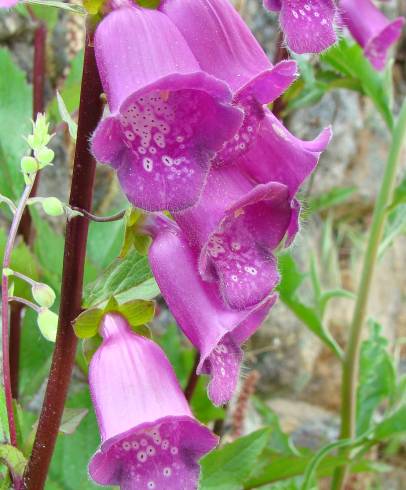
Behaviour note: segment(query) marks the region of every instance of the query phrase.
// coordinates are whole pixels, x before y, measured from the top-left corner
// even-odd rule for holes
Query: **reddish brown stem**
[[[187,400],[187,401],[191,401],[197,385],[199,377],[196,373],[197,368],[199,363],[199,353],[197,352],[196,351],[194,364],[188,380],[187,385],[184,391],[185,396]]]
[[[80,312],[82,295],[84,268],[89,221],[81,217],[77,217],[68,222],[66,230],[65,248],[58,333],[46,392],[32,453],[24,475],[23,488],[27,490],[42,490],[45,484],[61,421],[75,358],[77,340],[71,323]],[[88,35],[86,43],[79,113],[78,136],[73,170],[70,205],[91,211],[92,194],[95,172],[95,162],[89,151],[89,139],[101,117],[103,109],[101,97],[102,89],[97,69],[91,40]]]
[[[34,39],[33,87],[33,119],[35,120],[38,113],[43,113],[45,108],[44,99],[45,71],[46,57],[46,45],[47,29],[41,22],[35,30]],[[20,356],[21,318],[23,306],[14,304],[11,306],[10,325],[10,356],[11,386],[13,398],[17,399],[19,395],[19,378]],[[32,236],[32,222],[28,209],[26,209],[21,221],[19,232],[26,244],[30,244]],[[40,173],[37,174],[30,197],[35,197],[38,185]]]

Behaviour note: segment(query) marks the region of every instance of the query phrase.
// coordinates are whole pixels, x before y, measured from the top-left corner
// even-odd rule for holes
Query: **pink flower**
[[[110,313],[103,318],[101,329],[103,343],[93,357],[90,365],[89,380],[92,397],[101,434],[102,442],[100,449],[93,457],[89,466],[89,472],[92,479],[102,485],[119,485],[121,490],[179,488],[186,490],[196,490],[199,476],[198,460],[217,445],[217,439],[210,431],[199,423],[193,416],[171,366],[161,348],[152,341],[131,332],[129,324],[120,314]]]

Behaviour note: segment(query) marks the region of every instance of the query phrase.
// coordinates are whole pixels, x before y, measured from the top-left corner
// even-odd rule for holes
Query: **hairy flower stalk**
[[[197,374],[207,374],[211,377],[207,392],[215,405],[225,404],[231,398],[236,386],[243,354],[240,347],[260,326],[276,299],[276,295],[270,295],[255,307],[241,311],[233,310],[225,305],[216,285],[202,280],[198,271],[198,253],[192,249],[182,232],[174,222],[162,216],[148,216],[140,227],[154,238],[149,251],[150,264],[163,296],[183,332],[200,353],[200,360],[197,367]]]
[[[95,482],[104,485],[119,485],[121,490],[178,488],[185,490],[196,490],[199,476],[198,460],[217,445],[217,438],[194,418],[170,364],[164,353],[157,344],[132,332],[127,321],[120,314],[109,313],[102,320],[100,331],[103,338],[103,343],[93,357],[90,365],[89,382],[102,439],[101,447],[91,460],[89,467],[89,474]]]
[[[282,30],[285,36],[286,43],[291,50],[299,54],[308,53],[320,53],[335,43],[337,38],[334,25],[337,11],[334,0],[264,0],[264,6],[268,9],[272,11],[280,12],[280,22]],[[358,4],[358,0],[353,1]]]
[[[376,70],[384,70],[386,62],[388,50],[400,37],[405,20],[402,16],[390,22],[381,11],[375,6],[371,0],[340,0],[340,9],[344,23],[348,28],[351,34],[364,50],[365,55]]]
[[[97,159],[115,168],[124,191],[131,202],[136,206],[149,211],[166,210],[177,211],[194,205],[202,192],[213,156],[235,133],[241,124],[242,112],[231,106],[231,94],[225,83],[202,71],[186,42],[174,24],[159,11],[134,7],[118,8],[101,21],[95,35],[95,50],[99,70],[111,113],[99,126],[92,140],[92,150]]]

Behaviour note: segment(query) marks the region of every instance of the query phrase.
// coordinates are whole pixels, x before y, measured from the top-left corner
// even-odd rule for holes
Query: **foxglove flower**
[[[160,8],[176,25],[181,32],[203,70],[228,84],[233,93],[235,106],[244,110],[244,121],[238,133],[239,145],[235,145],[232,139],[217,156],[217,162],[230,162],[249,147],[254,140],[264,114],[262,106],[271,102],[281,95],[297,76],[297,64],[293,61],[283,61],[275,66],[271,64],[267,56],[246,25],[228,0],[164,0]]]
[[[161,348],[151,341],[132,332],[126,320],[118,314],[110,313],[104,317],[101,327],[103,343],[92,358],[89,374],[90,388],[102,439],[100,450],[93,457],[89,466],[90,477],[96,482],[103,485],[119,485],[121,490],[178,488],[184,490],[193,490],[197,488],[199,472],[198,459],[215,447],[217,439],[210,431],[195,420],[179,385],[172,368]]]
[[[256,185],[235,166],[211,170],[202,198],[196,206],[184,212],[174,214],[174,218],[192,245],[200,251],[199,264],[199,272],[205,281],[216,283],[224,302],[232,309],[243,310],[259,304],[272,292],[279,280],[276,262],[273,253],[281,243],[289,227],[292,213],[288,186],[277,182],[272,182]],[[262,165],[261,160],[256,163]]]
[[[308,53],[318,53],[323,51],[336,42],[336,37],[334,25],[336,14],[336,8],[333,0],[264,0],[264,4],[266,8],[272,11],[280,12],[280,19],[281,27],[285,36],[288,47],[293,51],[299,54]]]
[[[130,201],[136,206],[149,211],[164,210],[176,211],[193,205],[198,199],[204,185],[212,157],[235,133],[241,125],[241,112],[231,106],[231,93],[224,83],[203,72],[179,31],[167,17],[157,10],[143,9],[135,7],[118,8],[101,21],[95,33],[95,52],[99,71],[111,113],[99,126],[92,140],[93,153],[100,162],[108,163],[116,169],[123,189]]]
[[[384,69],[389,48],[397,41],[401,34],[405,22],[404,18],[400,17],[390,22],[381,11],[369,0],[341,0],[340,5],[343,21],[356,41],[363,47],[365,55],[376,70],[380,70]]]
[[[228,403],[236,387],[243,354],[240,346],[258,329],[276,299],[275,295],[269,297],[255,307],[242,311],[232,310],[225,305],[215,284],[203,281],[198,271],[198,253],[192,249],[180,229],[173,223],[163,217],[148,217],[143,229],[155,236],[149,251],[149,259],[155,277],[165,300],[183,332],[200,352],[200,361],[197,368],[197,374],[208,374],[210,378],[208,389],[208,396],[216,406]]]
[[[16,5],[20,1],[18,0],[0,0],[0,8],[10,8]]]

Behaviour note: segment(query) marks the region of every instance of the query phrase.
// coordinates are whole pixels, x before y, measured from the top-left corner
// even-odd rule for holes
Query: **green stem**
[[[393,196],[398,165],[400,161],[401,153],[406,135],[406,99],[405,99],[396,125],[394,129],[390,151],[384,175],[378,197],[375,206],[366,253],[364,259],[363,267],[349,338],[343,369],[341,412],[341,439],[352,439],[356,434],[356,412],[357,406],[356,402],[359,372],[359,359],[363,328],[367,312],[368,303],[373,277],[377,262],[379,247],[382,238],[387,215],[387,208]],[[332,490],[339,490],[343,489],[348,471],[348,465],[336,470],[332,485]]]

